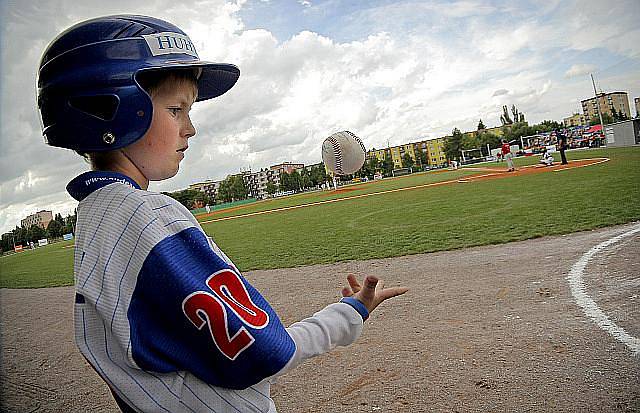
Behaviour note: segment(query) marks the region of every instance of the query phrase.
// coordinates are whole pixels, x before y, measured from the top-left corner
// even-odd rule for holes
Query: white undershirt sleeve
[[[357,340],[363,330],[363,317],[351,306],[344,303],[332,303],[311,317],[295,323],[286,329],[297,347],[294,355],[284,368],[270,378],[272,379],[294,368],[305,360],[330,351],[337,346],[348,346]]]

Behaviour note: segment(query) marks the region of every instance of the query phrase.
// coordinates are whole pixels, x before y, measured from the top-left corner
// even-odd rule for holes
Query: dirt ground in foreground
[[[301,319],[337,299],[347,273],[374,274],[386,280],[388,285],[407,285],[412,291],[379,307],[370,318],[360,339],[353,345],[313,359],[280,379],[271,392],[280,412],[617,412],[640,411],[640,357],[599,327],[585,315],[572,296],[566,278],[573,264],[594,245],[632,229],[638,223],[563,236],[549,237],[501,245],[394,258],[245,273],[246,277],[268,298],[286,325]],[[72,287],[27,290],[0,290],[2,347],[0,369],[2,412],[118,412],[107,389],[73,345],[72,311],[73,293]],[[640,338],[640,233],[624,239],[594,257],[584,272],[586,291],[611,320],[633,337]]]

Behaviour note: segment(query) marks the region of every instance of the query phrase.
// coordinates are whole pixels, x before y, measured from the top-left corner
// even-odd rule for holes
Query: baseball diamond
[[[541,238],[500,245],[400,257],[244,273],[267,296],[286,323],[300,318],[308,306],[319,306],[335,299],[334,292],[344,273],[375,274],[397,283],[416,282],[403,305],[384,307],[355,345],[314,360],[280,378],[272,390],[273,398],[283,411],[318,413],[337,411],[358,412],[416,412],[553,411],[572,412],[597,411],[639,411],[640,391],[637,386],[640,364],[632,352],[585,316],[573,297],[567,277],[575,263],[593,246],[631,230],[634,224],[558,236]],[[72,321],[68,306],[74,295],[72,286],[46,289],[1,290],[3,345],[1,374],[3,411],[74,412],[113,412],[115,406],[106,388],[71,343]],[[624,238],[612,249],[602,250],[598,258],[587,265],[583,275],[585,289],[606,314],[629,334],[640,338],[637,275],[639,240],[638,236]],[[285,305],[292,299],[292,291],[280,287],[302,279],[319,287],[313,294],[300,298],[297,307]],[[369,365],[356,365],[356,359],[364,354],[376,362]],[[34,301],[47,304],[45,312],[23,303]],[[383,334],[392,329],[400,334]]]

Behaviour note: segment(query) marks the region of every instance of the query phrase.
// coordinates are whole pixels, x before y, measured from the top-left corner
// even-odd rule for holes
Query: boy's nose
[[[194,136],[196,133],[195,127],[194,126],[190,119],[191,118],[187,118],[186,123],[184,127],[183,134],[186,138],[190,138]]]

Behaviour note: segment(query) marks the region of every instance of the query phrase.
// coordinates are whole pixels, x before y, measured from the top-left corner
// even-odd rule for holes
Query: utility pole
[[[596,88],[594,79],[593,74],[590,74],[594,90],[597,108],[598,113],[601,126],[602,126],[602,132],[604,135],[604,125],[603,121],[600,107],[598,98],[598,94]]]

